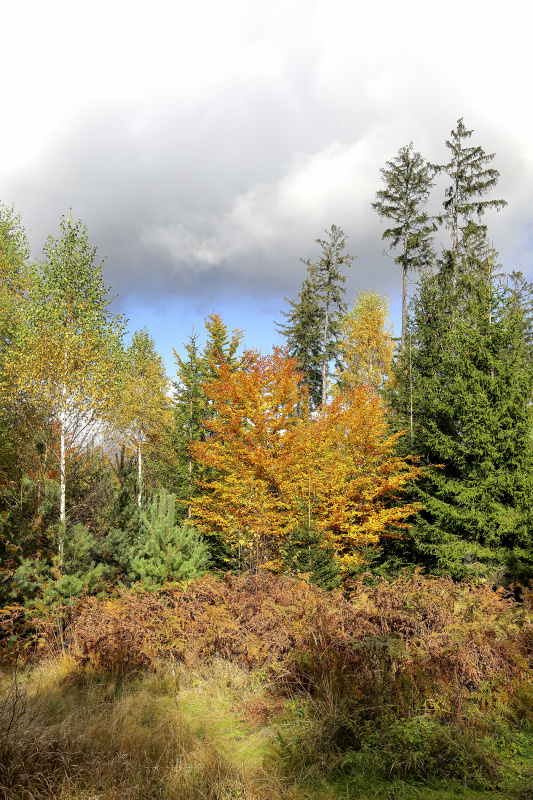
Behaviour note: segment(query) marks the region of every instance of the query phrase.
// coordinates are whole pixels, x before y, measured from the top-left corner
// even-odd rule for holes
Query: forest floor
[[[350,600],[326,593],[297,580],[272,577],[200,581],[189,587],[168,589],[159,594],[127,591],[114,598],[90,598],[58,616],[33,621],[34,637],[21,630],[17,647],[5,651],[0,680],[0,800],[293,800],[442,800],[483,798],[533,800],[533,640],[529,600],[519,605],[489,588],[454,585],[451,581],[414,576],[391,584],[357,588]]]

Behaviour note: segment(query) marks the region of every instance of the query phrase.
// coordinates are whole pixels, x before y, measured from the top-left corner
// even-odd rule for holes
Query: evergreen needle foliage
[[[495,272],[493,253],[480,260],[471,253],[462,260],[459,272],[452,257],[436,275],[423,274],[411,307],[411,317],[406,348],[397,366],[398,390],[392,400],[407,428],[412,420],[412,441],[407,442],[410,451],[424,459],[426,475],[412,489],[412,496],[424,505],[409,533],[406,557],[440,573],[448,572],[458,579],[477,576],[496,582],[530,578],[533,521],[532,418],[533,365],[527,337],[528,315],[517,291]]]
[[[209,555],[207,547],[194,530],[186,524],[175,525],[176,496],[160,489],[141,512],[140,517],[141,524],[138,545],[134,556],[131,561],[131,577],[147,585],[156,585],[171,581],[188,580],[197,577],[207,570]]]

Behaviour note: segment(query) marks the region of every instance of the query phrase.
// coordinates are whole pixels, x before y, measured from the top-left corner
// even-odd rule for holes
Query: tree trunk
[[[406,330],[407,322],[407,306],[406,302],[407,294],[407,266],[404,260],[403,268],[402,285],[402,320],[401,343],[401,348],[403,352],[405,341]],[[406,243],[404,246],[404,253],[406,250]]]
[[[142,464],[141,443],[139,437],[137,445],[138,473],[138,490],[137,503],[139,508],[141,507],[142,493]]]
[[[62,412],[60,420],[60,536],[58,549],[59,555],[59,566],[62,567],[63,559],[64,539],[66,531],[66,467],[65,444],[65,426]]]
[[[327,395],[327,353],[326,349],[327,345],[327,334],[329,322],[329,303],[326,303],[325,312],[325,318],[323,340],[323,350],[322,373],[322,405],[326,405]]]

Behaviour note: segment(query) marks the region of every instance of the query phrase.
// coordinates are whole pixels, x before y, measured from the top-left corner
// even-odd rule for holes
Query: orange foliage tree
[[[252,350],[244,352],[241,370],[236,371],[226,362],[219,363],[217,380],[202,385],[215,416],[204,421],[208,434],[205,441],[190,442],[190,449],[194,459],[212,470],[213,479],[198,482],[205,492],[192,500],[192,515],[199,530],[217,531],[253,563],[268,560],[276,550],[275,544],[294,523],[290,508],[285,501],[285,487],[294,471],[294,455],[286,432],[299,425],[298,406],[308,393],[298,388],[303,375],[295,370],[295,359],[287,359],[284,350],[275,348],[271,356],[260,356]]]
[[[218,379],[203,387],[216,415],[204,422],[208,435],[204,442],[190,442],[193,458],[211,469],[212,479],[200,482],[203,493],[193,501],[193,519],[200,530],[219,533],[254,566],[275,563],[278,551],[288,533],[301,523],[305,514],[312,515],[324,537],[333,547],[343,567],[361,559],[361,551],[377,543],[380,537],[406,525],[406,521],[420,506],[401,503],[398,491],[421,472],[415,464],[396,455],[395,447],[400,434],[389,434],[383,404],[373,390],[363,386],[310,413],[307,390],[301,388],[301,375],[283,350],[275,348],[272,355],[260,356],[252,350],[244,354],[242,370],[232,371],[226,363],[219,364]]]

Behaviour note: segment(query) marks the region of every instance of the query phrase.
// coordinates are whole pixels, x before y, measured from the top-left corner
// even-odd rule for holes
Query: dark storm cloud
[[[185,97],[168,91],[169,96],[91,105],[67,122],[60,137],[50,142],[20,171],[3,181],[4,199],[13,200],[30,228],[33,247],[38,253],[48,234],[57,235],[60,215],[70,210],[88,226],[91,240],[107,258],[105,276],[122,298],[141,298],[155,303],[176,297],[205,307],[221,298],[295,296],[306,270],[299,257],[314,259],[320,251],[313,241],[335,222],[349,235],[349,251],[357,256],[348,282],[349,294],[364,285],[394,294],[400,290],[399,270],[390,256],[383,257],[382,225],[369,206],[380,185],[379,168],[410,140],[430,161],[445,161],[449,153],[443,145],[464,106],[461,91],[447,92],[442,75],[415,69],[408,61],[395,69],[386,59],[371,75],[353,68],[358,81],[338,85],[332,63],[311,45],[299,52],[279,72],[260,79],[240,74],[215,91]],[[492,126],[482,112],[473,110],[464,122],[475,129],[473,142],[499,154],[494,164],[502,172],[501,195],[510,201],[510,208],[494,219],[498,250],[516,268],[527,270],[531,230],[525,209],[531,208],[532,164],[519,137],[514,140],[507,128]],[[438,236],[445,246],[449,236],[444,230]],[[434,211],[440,208],[441,184]]]

